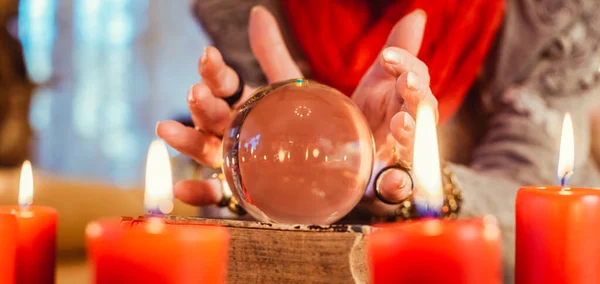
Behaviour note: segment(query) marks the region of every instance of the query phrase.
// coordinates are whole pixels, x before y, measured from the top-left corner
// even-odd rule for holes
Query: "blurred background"
[[[89,283],[89,275],[85,262],[83,237],[85,225],[91,220],[108,216],[137,216],[143,214],[143,184],[146,155],[149,144],[155,137],[155,122],[187,116],[186,93],[191,85],[200,80],[197,70],[198,60],[209,43],[198,22],[192,17],[189,1],[109,0],[0,0],[0,204],[16,204],[20,166],[23,160],[31,159],[34,167],[35,185],[34,204],[52,206],[59,212],[57,283]],[[174,215],[195,215],[198,209],[176,203]],[[172,156],[178,154],[170,148]]]
[[[190,85],[198,81],[197,64],[207,40],[191,14],[188,1],[108,0],[19,0],[18,18],[9,23],[9,31],[21,41],[28,76],[37,86],[33,91],[29,116],[33,132],[32,160],[38,169],[65,176],[105,182],[126,187],[142,182],[147,148],[154,136],[155,122],[187,113],[186,93]]]

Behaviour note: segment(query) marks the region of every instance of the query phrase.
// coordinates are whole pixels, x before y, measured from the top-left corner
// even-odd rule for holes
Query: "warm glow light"
[[[18,200],[18,204],[23,207],[26,207],[31,205],[33,201],[33,187],[34,189],[33,180],[32,167],[30,161],[25,161],[22,166],[19,189]]]
[[[566,113],[564,117],[561,136],[560,145],[558,166],[557,171],[557,175],[561,185],[566,185],[568,180],[573,173],[575,156],[574,141],[574,134],[572,121],[570,113]]]
[[[278,152],[278,160],[281,162],[283,162],[285,158],[285,153],[281,148]]]
[[[313,149],[312,153],[314,158],[317,158],[318,157],[320,152],[319,150],[315,148],[316,149]]]
[[[415,200],[417,208],[422,210],[439,212],[443,206],[443,198],[441,172],[438,143],[436,129],[435,115],[432,106],[428,104],[421,104],[418,109],[415,131],[414,149],[413,170],[415,178]]]
[[[167,214],[171,212],[173,208],[172,177],[170,162],[168,153],[165,143],[159,140],[157,140],[152,142],[149,148],[146,167],[145,190],[145,195],[144,204],[147,210],[154,213],[159,213]]]
[[[164,231],[165,225],[165,224],[162,219],[158,218],[148,218],[145,228],[147,232],[154,234],[159,234]]]
[[[483,217],[483,227],[484,225],[483,234],[484,238],[489,241],[495,241],[499,239],[501,233],[499,228],[497,219],[492,215],[487,215]]]
[[[96,238],[102,235],[103,230],[101,225],[100,225],[96,222],[90,222],[86,227],[85,231],[86,235],[92,238]]]

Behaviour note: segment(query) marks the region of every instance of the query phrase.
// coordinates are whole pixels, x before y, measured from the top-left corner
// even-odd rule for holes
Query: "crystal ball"
[[[253,96],[236,110],[233,121],[225,133],[223,143],[223,172],[235,198],[246,211],[259,221],[295,224],[330,224],[342,218],[356,206],[364,194],[370,178],[374,157],[374,146],[373,137],[367,122],[362,113],[352,101],[340,92],[330,87],[304,79],[296,79],[267,86],[257,90]]]

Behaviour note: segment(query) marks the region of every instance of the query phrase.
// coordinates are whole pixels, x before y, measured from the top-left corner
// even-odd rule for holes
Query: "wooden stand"
[[[364,242],[364,235],[371,229],[367,225],[340,225],[322,226],[288,225],[264,223],[248,221],[225,220],[170,216],[169,223],[222,225],[229,228],[231,238],[228,271],[228,283],[368,283],[368,270]]]

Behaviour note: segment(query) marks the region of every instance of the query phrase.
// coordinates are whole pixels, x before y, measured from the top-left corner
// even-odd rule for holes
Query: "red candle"
[[[483,283],[489,284],[502,283],[501,256],[499,230],[494,217],[485,217],[461,220],[447,220],[433,219],[387,225],[377,228],[368,236],[367,243],[371,273],[371,282],[375,284],[388,283],[419,283],[423,284],[434,283],[478,284]]]
[[[16,217],[18,230],[17,237],[16,260],[17,258],[16,271],[16,283],[54,283],[55,279],[55,264],[57,213],[55,209],[49,207],[37,206],[32,206],[33,194],[33,181],[31,165],[27,160],[23,165],[21,176],[19,194],[19,206],[0,206],[0,213],[10,213]]]
[[[161,215],[171,212],[172,206],[172,184],[168,153],[163,142],[154,142],[150,147],[146,172],[146,184],[145,205],[152,215],[146,221],[106,220],[89,223],[86,232],[89,262],[93,273],[93,283],[102,284],[125,283],[131,284],[142,283],[172,284],[179,283],[225,283],[229,240],[227,228],[212,226],[174,225],[165,223]]]
[[[377,227],[367,238],[367,248],[371,273],[371,282],[375,284],[388,283],[422,283],[493,284],[502,282],[500,239],[500,232],[494,217],[488,217],[458,220],[426,219]],[[414,201],[420,215],[437,217],[443,206],[443,196],[438,149],[433,109],[427,105],[421,105],[418,110],[416,125],[413,172],[415,185],[413,192]]]
[[[600,190],[565,186],[567,179],[572,173],[574,162],[574,149],[572,123],[567,113],[563,124],[558,169],[557,173],[563,186],[533,187],[524,187],[519,190],[516,201],[516,254],[515,279],[517,284],[541,283],[549,284],[556,283],[600,283],[600,242],[598,238],[600,234]]]
[[[554,186],[552,187],[526,187],[520,189],[517,196],[516,213],[516,283],[543,283],[547,284],[558,283],[600,283],[600,207],[600,190],[579,188],[568,188]]]
[[[0,231],[2,235],[0,238],[0,283],[15,283],[16,261],[17,230],[17,224],[15,216],[11,214],[0,214]]]
[[[201,226],[187,226],[166,224],[159,218],[148,222],[133,222],[131,226],[125,225],[119,220],[105,220],[90,223],[86,230],[86,236],[88,247],[88,256],[93,272],[93,283],[101,284],[126,283],[130,284],[143,283],[172,284],[179,283],[225,283],[228,252],[228,233],[226,229],[221,227]]]

